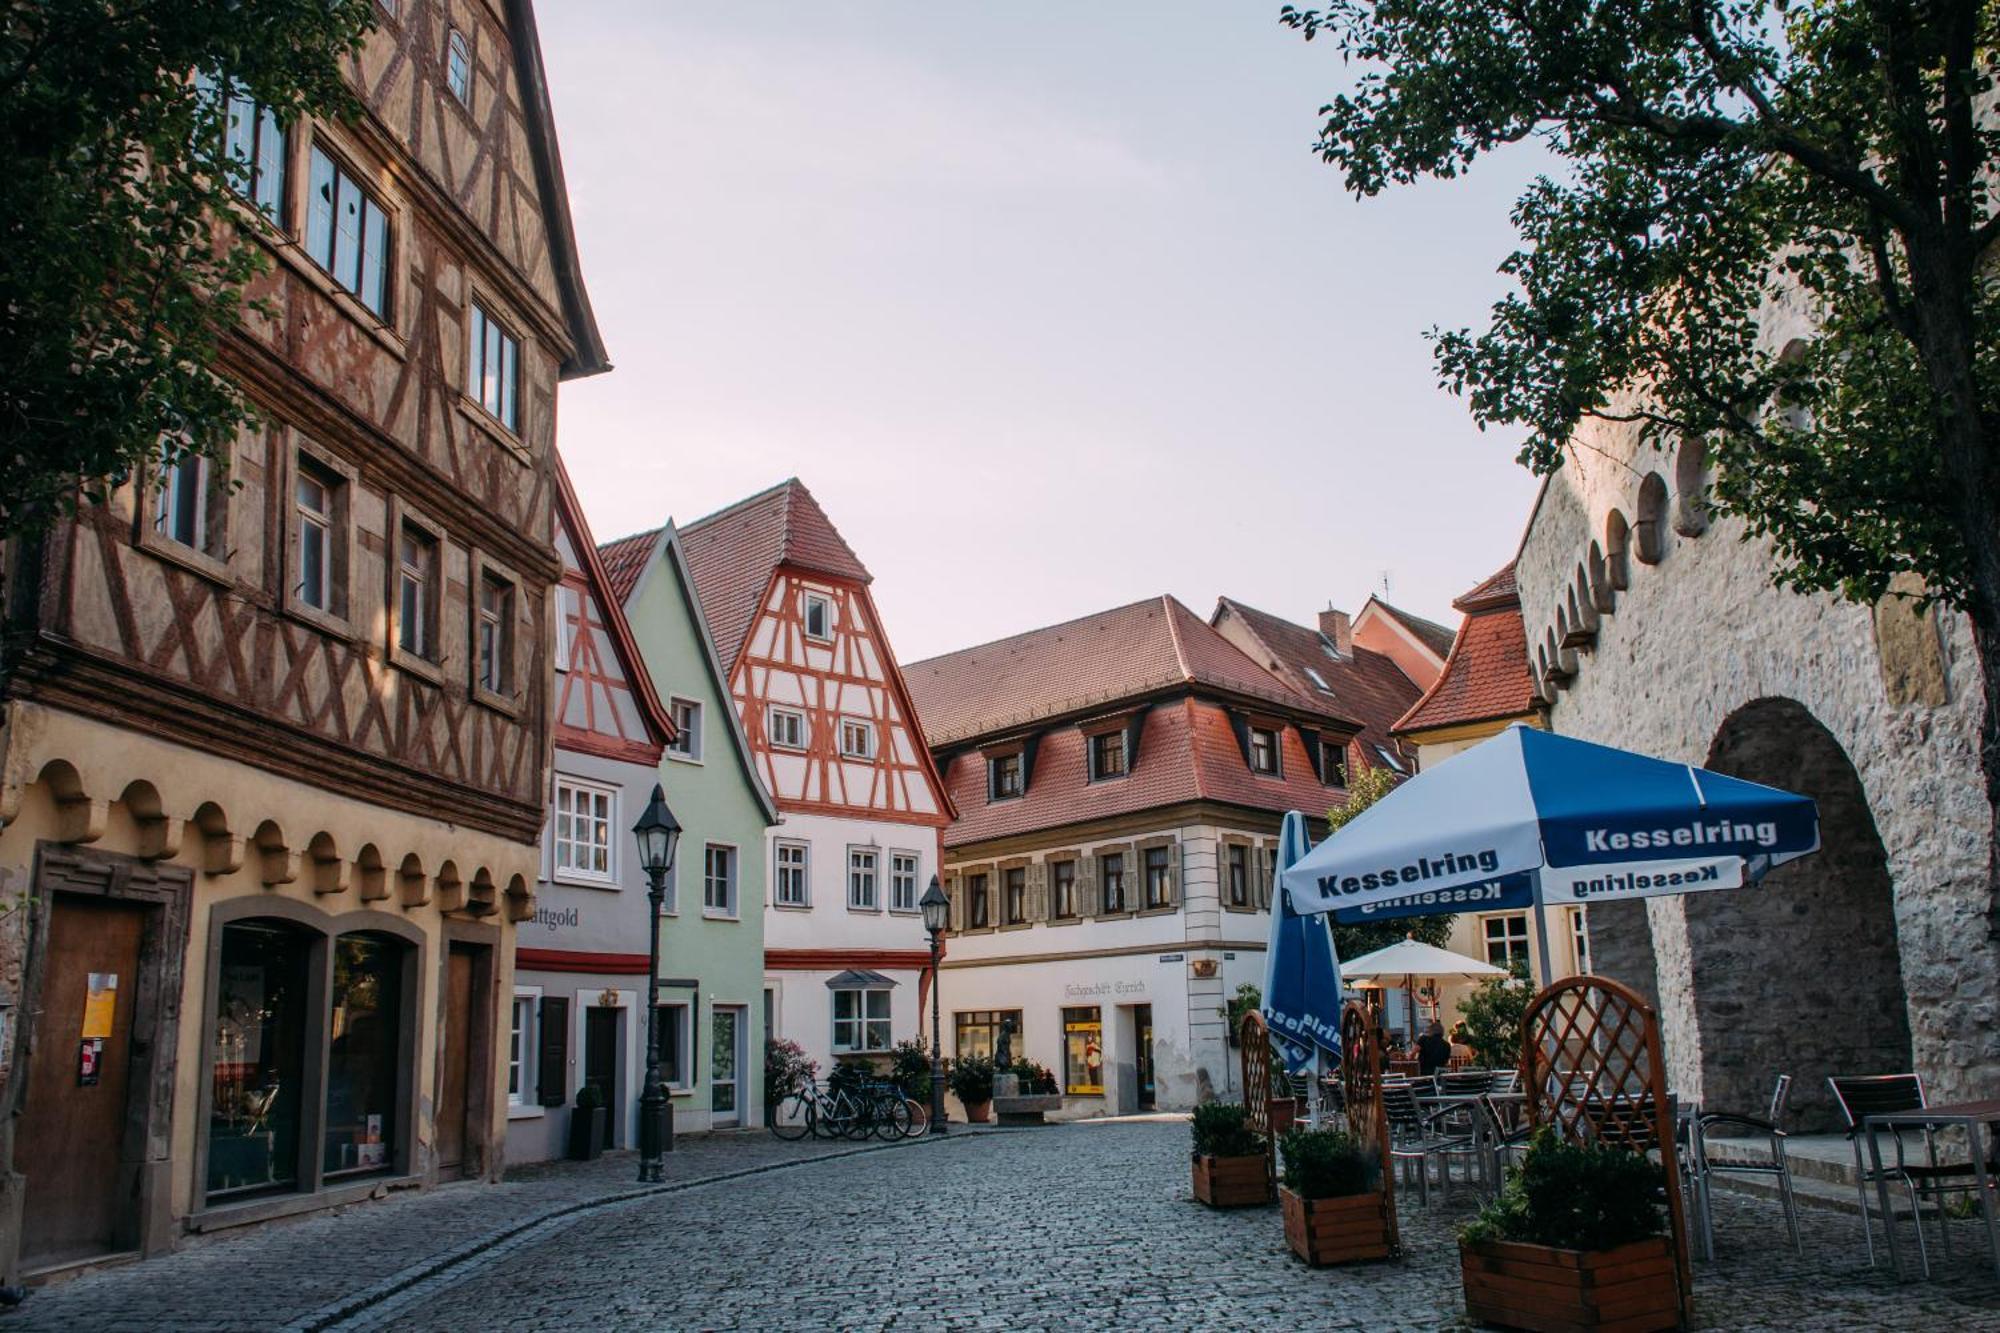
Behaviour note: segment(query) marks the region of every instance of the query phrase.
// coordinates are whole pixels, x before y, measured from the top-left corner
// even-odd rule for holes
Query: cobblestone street
[[[1453,1229],[1469,1205],[1404,1207],[1405,1263],[1309,1272],[1287,1254],[1275,1209],[1214,1213],[1189,1202],[1183,1123],[1133,1122],[985,1134],[858,1155],[820,1144],[821,1160],[768,1170],[816,1149],[748,1136],[687,1141],[669,1162],[676,1180],[747,1174],[550,1217],[589,1198],[631,1189],[628,1158],[582,1171],[551,1171],[491,1189],[454,1189],[205,1243],[161,1260],[108,1271],[39,1293],[3,1324],[11,1329],[180,1328],[660,1329],[1173,1327],[1178,1328],[1434,1329],[1462,1324]],[[2000,1291],[1962,1223],[1953,1263],[1936,1284],[1899,1284],[1864,1267],[1855,1218],[1808,1211],[1804,1260],[1790,1252],[1774,1206],[1728,1198],[1718,1219],[1720,1263],[1696,1266],[1698,1327],[1738,1329],[2000,1329]],[[430,1273],[441,1254],[458,1261]]]

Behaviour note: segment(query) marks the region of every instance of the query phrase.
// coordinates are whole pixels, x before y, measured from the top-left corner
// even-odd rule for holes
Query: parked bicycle
[[[916,1133],[920,1113],[923,1128],[928,1129],[928,1117],[892,1083],[871,1079],[861,1070],[842,1065],[829,1077],[825,1089],[808,1080],[778,1101],[769,1115],[770,1130],[778,1138],[792,1141],[806,1137],[862,1139],[872,1134],[889,1141]]]

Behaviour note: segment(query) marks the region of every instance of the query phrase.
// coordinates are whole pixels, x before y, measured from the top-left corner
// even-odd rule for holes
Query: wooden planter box
[[[1617,1330],[1621,1333],[1648,1333],[1682,1328],[1677,1271],[1664,1236],[1600,1252],[1567,1250],[1512,1242],[1461,1243],[1462,1280],[1468,1314],[1477,1321],[1544,1333],[1575,1333],[1582,1330]]]
[[[1193,1193],[1198,1201],[1216,1208],[1228,1208],[1266,1205],[1273,1200],[1273,1186],[1268,1155],[1259,1154],[1252,1156],[1225,1157],[1193,1155]]]
[[[1387,1196],[1381,1192],[1332,1199],[1306,1200],[1289,1189],[1279,1187],[1286,1239],[1292,1252],[1312,1267],[1392,1258]]]

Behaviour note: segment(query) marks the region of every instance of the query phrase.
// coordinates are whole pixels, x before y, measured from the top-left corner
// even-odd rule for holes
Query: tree
[[[244,232],[265,223],[254,205],[253,164],[241,151],[261,105],[282,122],[349,114],[355,107],[341,74],[374,20],[374,0],[185,0],[140,6],[107,0],[11,0],[0,43],[0,242],[0,500],[0,536],[36,531],[83,499],[94,499],[162,448],[215,455],[255,416],[239,389],[214,370],[218,352],[246,314],[245,288],[270,262]]]
[[[1451,914],[1438,914],[1363,925],[1331,924],[1337,958],[1351,960],[1409,937],[1428,944],[1443,946],[1448,940],[1455,917]],[[1329,810],[1327,817],[1330,836],[1394,789],[1400,778],[1386,766],[1363,769],[1349,782],[1347,802]]]
[[[1466,1029],[1466,1039],[1480,1064],[1488,1068],[1510,1068],[1519,1063],[1521,1052],[1521,1023],[1535,992],[1529,983],[1526,962],[1516,959],[1509,966],[1509,976],[1483,979],[1460,1004],[1460,1017]]]
[[[2000,52],[2000,3],[1989,0],[1340,0],[1325,11],[1285,9],[1282,21],[1311,37],[1326,34],[1362,72],[1354,88],[1327,105],[1318,149],[1360,196],[1426,177],[1452,178],[1498,146],[1535,138],[1562,166],[1527,189],[1513,212],[1521,245],[1501,266],[1519,288],[1494,305],[1486,330],[1432,331],[1442,384],[1468,400],[1478,423],[1522,430],[1521,460],[1540,474],[1557,470],[1583,421],[1631,422],[1653,442],[1702,440],[1717,465],[1715,505],[1773,543],[1777,584],[1873,602],[1898,574],[1918,575],[1931,598],[1968,614],[1982,665],[1985,710],[1980,752],[1989,803],[2000,809],[2000,283],[1993,264],[2000,137],[1991,99]],[[1773,349],[1761,335],[1760,310],[1786,290],[1809,301],[1817,332],[1801,346]],[[1989,880],[2000,884],[2000,823],[1989,828]],[[2000,934],[2000,894],[1994,895],[1989,926]]]

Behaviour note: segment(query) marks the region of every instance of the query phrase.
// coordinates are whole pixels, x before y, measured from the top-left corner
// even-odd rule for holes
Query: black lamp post
[[[647,876],[651,919],[649,923],[649,965],[646,992],[646,1064],[640,1104],[639,1133],[640,1160],[638,1180],[643,1183],[663,1181],[663,1155],[668,1137],[669,1102],[660,1077],[657,991],[659,970],[660,922],[664,907],[665,878],[672,865],[681,828],[665,801],[662,787],[656,783],[647,806],[633,829],[642,866]]]
[[[925,928],[929,935],[931,958],[931,1015],[932,1021],[930,1134],[943,1134],[947,1132],[943,1103],[939,998],[939,967],[942,935],[949,923],[950,901],[941,889],[938,877],[933,875],[919,906]]]

